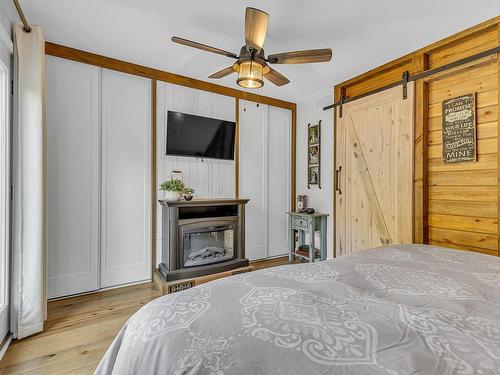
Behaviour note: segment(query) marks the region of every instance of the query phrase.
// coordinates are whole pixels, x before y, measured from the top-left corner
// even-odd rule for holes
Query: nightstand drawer
[[[309,220],[305,218],[298,217],[292,216],[292,227],[302,229],[308,229],[309,227]]]

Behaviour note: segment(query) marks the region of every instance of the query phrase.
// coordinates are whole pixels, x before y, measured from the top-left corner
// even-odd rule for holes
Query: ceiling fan
[[[234,64],[209,76],[209,78],[219,79],[233,73],[238,72],[237,84],[245,88],[261,88],[264,84],[263,77],[267,79],[277,86],[283,86],[290,82],[287,78],[269,66],[268,64],[296,64],[322,62],[327,62],[331,60],[332,56],[332,49],[318,49],[287,52],[269,55],[266,59],[263,48],[263,46],[268,28],[269,16],[266,12],[253,8],[247,6],[245,17],[245,44],[241,49],[238,56],[234,53],[186,39],[174,36],[170,39],[174,42],[236,59]]]

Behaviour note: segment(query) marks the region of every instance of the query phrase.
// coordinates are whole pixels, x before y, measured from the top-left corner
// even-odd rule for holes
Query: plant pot
[[[189,201],[191,201],[193,197],[193,194],[189,193],[190,194],[184,194],[183,196],[184,200]]]
[[[164,197],[165,201],[170,202],[174,202],[179,200],[180,198],[180,193],[175,191],[164,191]]]

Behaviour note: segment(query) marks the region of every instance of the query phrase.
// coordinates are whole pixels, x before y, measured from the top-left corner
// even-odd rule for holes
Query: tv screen
[[[168,111],[167,122],[167,131],[166,154],[171,155],[234,160],[234,154],[235,122],[221,120],[186,114],[178,112]]]

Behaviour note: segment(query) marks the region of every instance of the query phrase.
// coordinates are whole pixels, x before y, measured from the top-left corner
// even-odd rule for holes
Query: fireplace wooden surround
[[[246,199],[197,199],[190,201],[184,201],[168,202],[164,200],[159,201],[162,206],[162,229],[163,233],[162,250],[162,261],[159,265],[159,271],[164,280],[169,281],[197,277],[227,271],[248,266],[249,262],[245,257],[245,204],[250,200]]]

